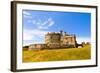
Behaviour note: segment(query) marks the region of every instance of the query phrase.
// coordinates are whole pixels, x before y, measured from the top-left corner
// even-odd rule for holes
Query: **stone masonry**
[[[42,49],[51,49],[64,48],[68,48],[72,47],[70,48],[74,47],[72,48],[77,47],[77,45],[76,36],[73,34],[68,34],[65,32],[61,31],[59,32],[48,32],[45,36],[45,44],[33,44],[29,45],[29,49],[32,50],[33,49],[37,50],[37,49],[41,50]]]

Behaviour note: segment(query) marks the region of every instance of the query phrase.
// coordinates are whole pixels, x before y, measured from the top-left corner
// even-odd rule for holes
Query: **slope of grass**
[[[39,50],[35,51],[37,50],[23,51],[23,62],[36,62],[51,61],[55,61],[70,60],[77,60],[90,59],[91,57],[91,50],[90,45],[87,45],[81,48],[70,48],[60,49],[46,50]]]

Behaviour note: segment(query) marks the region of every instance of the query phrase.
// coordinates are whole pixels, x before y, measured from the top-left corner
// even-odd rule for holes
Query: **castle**
[[[35,49],[40,49],[38,50],[45,49],[51,49],[64,48],[71,48],[69,47],[73,48],[78,46],[77,45],[76,36],[73,34],[68,34],[65,32],[62,31],[58,32],[49,32],[46,34],[45,35],[45,44],[33,44],[29,45],[29,48],[30,50]]]

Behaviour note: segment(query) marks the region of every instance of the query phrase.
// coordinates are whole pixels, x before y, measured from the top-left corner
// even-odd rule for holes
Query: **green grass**
[[[87,45],[81,48],[70,48],[60,49],[46,50],[33,50],[27,51],[23,50],[23,62],[37,62],[52,61],[57,61],[72,60],[81,60],[90,59],[91,57],[91,50],[90,45]]]

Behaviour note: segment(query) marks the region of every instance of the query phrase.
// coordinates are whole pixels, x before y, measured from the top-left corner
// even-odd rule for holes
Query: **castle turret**
[[[61,36],[63,36],[63,31],[61,29],[60,32]]]

